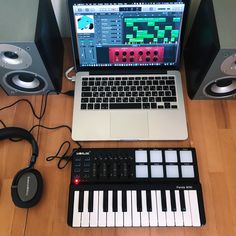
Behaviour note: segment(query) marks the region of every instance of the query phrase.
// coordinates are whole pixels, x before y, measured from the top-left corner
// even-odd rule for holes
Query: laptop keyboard
[[[84,110],[115,109],[178,109],[176,90],[176,80],[175,76],[163,75],[153,76],[129,76],[96,76],[82,77],[81,102],[81,109]]]

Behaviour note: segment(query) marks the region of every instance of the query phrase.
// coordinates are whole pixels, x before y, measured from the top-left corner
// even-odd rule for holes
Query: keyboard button
[[[141,103],[125,103],[127,104],[119,103],[110,103],[109,108],[112,109],[141,109]]]
[[[93,197],[94,193],[93,190],[90,190],[89,193],[89,197],[88,208],[88,212],[93,212],[93,200],[94,202]]]
[[[175,218],[175,222],[176,226],[183,226],[183,214],[181,210],[180,199],[179,191],[177,190],[173,191],[175,192],[176,206],[176,211],[174,212]]]
[[[192,222],[191,209],[189,197],[189,192],[188,190],[184,190],[184,195],[186,210],[183,212],[184,226],[192,226]]]
[[[103,211],[106,212],[108,211],[108,191],[106,190],[104,190],[103,195]]]
[[[81,226],[84,227],[89,227],[89,213],[88,209],[89,197],[89,191],[84,191],[84,198],[83,211],[81,215]]]
[[[190,190],[189,193],[189,197],[191,210],[192,222],[193,226],[201,226],[200,217],[199,208],[198,204],[197,191],[195,190]]]
[[[84,191],[80,191],[79,198],[79,205],[78,210],[79,212],[83,212],[83,207],[84,195]]]
[[[184,190],[179,190],[180,200],[180,205],[182,213],[184,211],[186,211],[185,199],[184,194]]]
[[[166,226],[166,211],[163,211],[162,206],[162,195],[160,190],[157,190],[156,192],[157,206],[158,220],[159,226]]]
[[[122,192],[123,191],[119,190],[117,192],[117,212],[115,213],[116,227],[123,227],[123,218],[122,203]]]
[[[166,216],[167,226],[174,226],[175,224],[174,217],[174,213],[171,208],[171,201],[170,194],[170,190],[166,190],[165,192],[166,196]]]

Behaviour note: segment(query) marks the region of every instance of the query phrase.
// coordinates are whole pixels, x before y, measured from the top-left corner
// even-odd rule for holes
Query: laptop
[[[185,140],[188,136],[181,77],[179,70],[182,44],[189,0],[170,0],[134,1],[122,0],[118,1],[96,0],[68,0],[68,5],[76,73],[72,131],[72,138],[77,141],[128,140]]]

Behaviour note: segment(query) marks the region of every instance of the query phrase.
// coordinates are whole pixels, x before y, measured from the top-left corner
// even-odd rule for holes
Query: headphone
[[[21,128],[15,127],[4,128],[0,129],[0,140],[12,138],[18,138],[27,140],[31,144],[32,148],[32,155],[29,164],[26,168],[20,170],[15,176],[12,183],[11,190],[11,196],[13,201],[15,205],[21,208],[28,208],[32,207],[38,203],[41,197],[43,189],[43,180],[41,175],[39,171],[34,168],[38,155],[38,145],[32,134],[26,130]]]

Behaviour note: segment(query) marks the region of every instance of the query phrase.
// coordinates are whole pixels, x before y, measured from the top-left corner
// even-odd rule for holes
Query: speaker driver
[[[229,75],[236,75],[236,54],[232,55],[231,56],[226,58],[221,65],[221,71],[226,74]]]
[[[25,50],[19,47],[13,45],[5,44],[1,44],[0,47],[0,66],[8,69],[15,70],[19,70],[28,68],[32,63],[32,59],[29,53]]]
[[[212,81],[209,83],[207,85],[204,90],[205,94],[208,96],[216,98],[228,97],[234,95],[236,95],[236,77],[226,77],[213,81]]]
[[[11,72],[5,75],[5,76],[3,79],[4,84],[11,89],[13,89],[21,92],[30,93],[37,93],[41,92],[47,88],[48,86],[45,80],[40,75],[33,73],[29,72],[15,71],[16,72]]]

